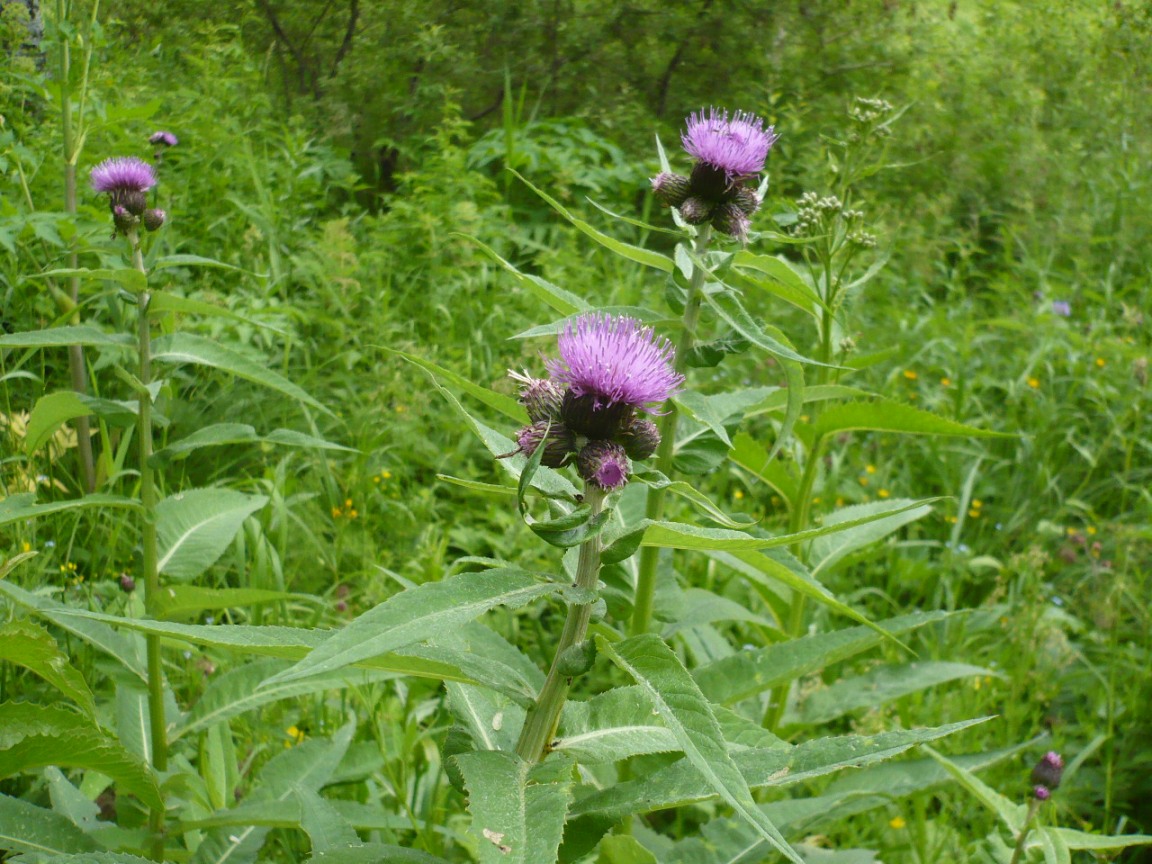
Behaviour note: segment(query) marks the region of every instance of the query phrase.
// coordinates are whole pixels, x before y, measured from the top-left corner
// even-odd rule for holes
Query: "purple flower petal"
[[[727,111],[710,108],[706,117],[703,110],[691,115],[682,138],[684,149],[696,159],[724,172],[729,180],[759,173],[763,169],[769,150],[778,137],[771,126],[765,129],[763,119],[739,110],[730,117]]]
[[[581,316],[569,323],[557,341],[561,359],[548,361],[548,370],[555,381],[567,385],[574,396],[593,396],[595,408],[618,404],[648,410],[646,404],[663,402],[673,394],[685,379],[672,368],[674,350],[670,342],[636,320],[625,316],[615,317],[600,312]]]
[[[170,132],[166,131],[156,131],[148,139],[151,144],[158,146],[162,145],[166,147],[174,147],[178,144],[178,140],[177,136]]]
[[[143,192],[155,186],[157,182],[155,174],[151,165],[135,157],[116,157],[104,161],[91,170],[91,183],[94,190],[101,193],[132,192]]]

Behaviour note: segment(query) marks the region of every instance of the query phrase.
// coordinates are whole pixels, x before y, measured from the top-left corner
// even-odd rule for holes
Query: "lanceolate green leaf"
[[[147,765],[129,753],[88,719],[68,710],[25,703],[0,703],[0,777],[9,777],[24,771],[34,770],[50,765],[81,768],[97,771],[113,779],[123,791],[135,794],[150,807],[162,807],[160,792],[155,779]]]
[[[826,666],[846,659],[876,646],[884,637],[884,633],[897,636],[948,617],[948,612],[912,613],[878,623],[883,632],[864,626],[804,637],[753,651],[743,651],[694,670],[693,675],[702,692],[712,701],[723,704],[737,702]]]
[[[503,605],[514,609],[559,590],[563,586],[541,581],[521,570],[503,568],[457,576],[442,582],[430,582],[399,593],[360,616],[317,648],[293,668],[270,679],[270,683],[294,680],[339,669],[361,660],[428,639],[468,622],[489,609]]]
[[[735,297],[729,294],[721,295],[706,295],[705,299],[721,318],[734,330],[750,342],[770,354],[779,358],[812,365],[826,365],[802,356],[778,338],[779,331],[774,328],[767,328],[756,322]]]
[[[573,777],[573,763],[568,759],[555,759],[540,765],[531,765],[512,753],[496,751],[476,751],[455,756],[469,793],[468,807],[472,815],[471,831],[482,864],[541,864],[555,861],[563,830]]]
[[[201,448],[250,443],[267,443],[294,448],[357,452],[355,449],[292,430],[276,429],[266,435],[261,435],[250,425],[238,423],[221,423],[202,428],[157,452],[152,457],[157,466],[186,458],[192,452]]]
[[[242,526],[247,517],[267,504],[266,496],[251,496],[224,488],[190,490],[172,495],[157,504],[155,514],[159,546],[158,568],[160,572],[180,580],[190,580],[199,576],[221,556]]]
[[[98,507],[103,507],[136,510],[141,506],[137,500],[123,497],[98,493],[71,500],[57,501],[36,504],[35,493],[28,492],[12,495],[0,501],[0,526],[11,523],[70,510]]]
[[[98,848],[95,841],[63,815],[34,805],[26,801],[0,794],[0,850],[12,853],[27,853],[33,856],[53,856],[89,852]]]
[[[148,310],[151,315],[167,313],[192,314],[208,317],[224,317],[284,335],[288,335],[282,328],[239,314],[225,307],[202,301],[176,295],[161,291],[152,291]]]
[[[886,513],[883,518],[837,533],[818,538],[813,542],[809,557],[814,578],[827,573],[846,557],[877,542],[893,533],[905,525],[924,517],[931,512],[931,507],[923,505],[893,512],[891,505],[917,504],[907,499],[891,499],[881,502],[872,502],[846,507],[829,514],[824,520],[825,525],[832,525],[880,512]]]
[[[114,269],[101,269],[71,268],[57,269],[34,275],[28,278],[74,278],[86,281],[112,281],[121,284],[126,289],[132,292],[139,292],[145,290],[147,286],[147,279],[146,275],[133,267]]]
[[[475,238],[468,235],[467,239],[476,244],[495,261],[500,264],[534,295],[555,310],[566,316],[589,309],[591,305],[574,294],[558,287],[536,275],[523,273],[488,246]]]
[[[332,415],[330,410],[288,379],[269,368],[266,363],[258,362],[234,349],[208,338],[186,333],[177,333],[157,338],[154,342],[152,359],[156,362],[173,364],[190,363],[219,369],[286,395],[298,402]]]
[[[1013,801],[986,784],[972,773],[931,748],[925,748],[929,755],[942,765],[958,782],[999,818],[1008,830],[1017,835],[1025,824],[1027,807]]]
[[[792,506],[798,493],[799,478],[791,464],[771,459],[770,454],[747,433],[739,432],[733,438],[733,448],[729,455],[731,461],[774,489]]]
[[[26,454],[31,455],[41,448],[61,425],[75,418],[95,414],[117,421],[122,425],[128,425],[134,421],[137,411],[136,403],[117,402],[95,398],[70,391],[61,391],[41,397],[33,408],[27,424],[24,444]]]
[[[201,256],[189,254],[173,254],[158,258],[153,265],[153,269],[158,270],[174,267],[181,267],[194,266],[225,269],[241,272],[250,272],[238,267],[213,259]]]
[[[644,688],[635,685],[615,688],[586,702],[570,700],[564,706],[560,736],[550,749],[573,755],[581,765],[616,761],[638,755],[675,751],[681,749],[677,738],[661,720]]]
[[[683,750],[695,778],[702,781],[711,794],[718,795],[742,817],[757,828],[758,832],[788,859],[799,864],[803,862],[776,828],[761,811],[752,797],[748,784],[729,754],[719,725],[711,707],[675,654],[656,636],[644,634],[613,645],[603,639],[597,639],[600,650],[642,687]]]
[[[987,717],[930,728],[894,731],[869,736],[855,735],[811,740],[789,748],[756,748],[732,752],[731,758],[743,781],[750,788],[782,786],[826,775],[845,768],[871,765],[894,757],[914,746],[942,738],[983,722]],[[718,797],[711,781],[685,758],[650,775],[629,781],[582,799],[573,806],[570,818],[592,813],[614,820],[636,814],[677,807]]]
[[[821,437],[841,432],[865,430],[909,434],[976,437],[1012,437],[1010,433],[1004,433],[972,427],[901,403],[879,400],[852,402],[831,406],[821,414],[813,424],[813,432]]]
[[[86,325],[65,326],[43,330],[0,335],[0,348],[31,348],[60,347],[73,345],[92,346],[131,346],[132,338],[124,334],[116,334],[106,333],[93,326]]]
[[[511,171],[526,185],[575,227],[611,251],[629,260],[669,273],[674,269],[673,261],[663,254],[625,243],[607,235],[575,216],[554,199],[532,184],[517,172]]]
[[[157,594],[155,612],[157,618],[169,620],[202,612],[226,609],[235,609],[288,601],[317,603],[320,599],[310,595],[262,589],[242,588],[225,588],[217,589],[186,585],[165,585]]]
[[[517,400],[475,384],[454,372],[415,355],[393,350],[392,352],[424,370],[438,381],[458,387],[484,404],[504,415],[518,425],[527,424],[528,418],[526,410]]]
[[[87,715],[93,716],[95,712],[93,695],[83,677],[49,633],[41,627],[27,620],[15,619],[0,627],[0,659],[28,669],[43,679],[82,708]]]

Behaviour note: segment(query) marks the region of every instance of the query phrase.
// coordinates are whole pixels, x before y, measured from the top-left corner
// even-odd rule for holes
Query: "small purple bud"
[[[531,457],[543,442],[545,448],[541,458],[541,464],[551,468],[559,468],[566,462],[576,446],[575,438],[571,431],[562,423],[543,420],[522,428],[517,435],[518,451],[526,456]]]
[[[635,461],[641,461],[647,459],[653,455],[659,446],[661,438],[658,426],[651,420],[644,418],[634,418],[631,422],[620,434],[617,438],[618,442],[623,446],[629,458]]]
[[[135,589],[136,586],[134,578],[126,573],[120,575],[119,586],[124,593],[132,593]]]
[[[1053,314],[1063,317],[1070,317],[1071,313],[1071,307],[1068,301],[1057,300],[1052,302],[1051,307]]]
[[[1035,798],[1040,801],[1045,801],[1049,799],[1051,795],[1051,791],[1043,785],[1036,785],[1033,790]]]
[[[175,147],[178,143],[178,139],[173,133],[166,131],[156,131],[148,139],[150,144],[161,147]]]
[[[1040,760],[1033,769],[1031,773],[1031,781],[1039,788],[1044,788],[1048,791],[1053,791],[1059,787],[1062,777],[1064,766],[1064,762],[1061,756],[1055,751],[1048,751]]]
[[[679,207],[689,195],[689,179],[674,173],[662,172],[651,180],[653,191],[657,198],[666,205],[674,207]]]
[[[712,218],[713,206],[702,198],[693,196],[686,199],[679,208],[680,215],[688,224],[699,225],[707,222]]]
[[[166,220],[166,212],[158,208],[153,208],[145,211],[143,215],[143,223],[145,228],[150,232],[154,232],[164,225]]]
[[[140,221],[138,217],[131,214],[123,205],[116,205],[112,207],[113,220],[116,231],[122,234],[126,234],[137,226]]]
[[[577,461],[578,472],[585,481],[605,491],[611,491],[626,485],[630,472],[630,468],[626,452],[622,446],[614,442],[602,440],[590,441],[580,452]]]
[[[535,422],[559,419],[564,393],[562,387],[550,379],[533,378],[526,373],[518,373],[510,371],[509,376],[522,384],[519,396],[520,403],[525,406],[531,421]]]
[[[750,226],[750,220],[741,208],[734,202],[726,202],[717,207],[712,220],[713,227],[718,231],[735,238],[742,243],[746,243]]]

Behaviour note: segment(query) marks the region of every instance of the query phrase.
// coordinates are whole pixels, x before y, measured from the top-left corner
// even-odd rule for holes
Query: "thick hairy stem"
[[[533,706],[528,713],[516,749],[517,754],[529,763],[542,760],[556,732],[562,708],[567,697],[571,679],[560,670],[560,660],[568,649],[583,642],[586,637],[592,611],[592,604],[569,605],[568,615],[545,682]],[[578,561],[576,585],[579,590],[592,591],[597,587],[600,567],[601,540],[598,535],[581,544]],[[589,484],[585,492],[585,501],[590,505],[593,517],[601,511],[605,494]]]
[[[151,460],[153,452],[152,406],[150,392],[146,389],[152,384],[149,312],[150,292],[145,288],[137,297],[138,319],[138,352],[139,360],[138,379],[144,389],[139,394],[138,429],[138,445],[141,498],[143,513],[141,532],[142,543],[141,582],[144,587],[145,609],[150,616],[155,617],[160,592],[155,514],[157,495]],[[149,634],[146,639],[150,733],[153,766],[157,772],[167,771],[167,747],[163,692],[163,678],[159,636]],[[163,860],[165,814],[163,808],[152,810],[149,824],[154,836],[151,854],[155,860]],[[146,275],[138,232],[129,233],[134,266]]]
[[[651,626],[658,560],[660,551],[658,547],[644,547],[640,554],[633,613],[630,630],[631,635],[646,633]],[[686,369],[688,356],[695,345],[697,328],[703,299],[703,287],[707,273],[703,266],[695,262],[683,316],[681,333],[675,359],[675,371],[682,374]],[[671,475],[678,421],[678,412],[674,405],[668,404],[668,413],[663,416],[659,425],[661,440],[656,455],[655,468],[666,476]],[[646,506],[646,519],[661,520],[664,514],[666,490],[649,488]],[[694,246],[696,259],[702,259],[711,236],[711,227],[706,225],[700,228]]]

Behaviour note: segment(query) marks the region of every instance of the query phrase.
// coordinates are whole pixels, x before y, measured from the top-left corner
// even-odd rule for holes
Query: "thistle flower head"
[[[155,146],[170,147],[174,147],[178,144],[178,140],[177,136],[170,132],[166,131],[155,131],[149,138],[149,143]]]
[[[614,442],[602,440],[594,440],[583,446],[577,458],[577,471],[585,481],[605,491],[611,491],[625,485],[631,470],[625,450],[621,445]]]
[[[591,398],[591,407],[596,410],[618,405],[652,412],[649,403],[661,403],[671,396],[685,379],[672,368],[674,350],[670,342],[634,318],[590,312],[568,324],[558,340],[560,359],[548,361],[549,373],[556,382],[568,385],[570,396]]]
[[[549,379],[534,378],[527,373],[509,370],[509,377],[521,384],[519,401],[526,409],[530,418],[533,422],[553,420],[559,418],[561,405],[564,397],[563,389],[555,382]]]
[[[145,192],[155,186],[157,182],[155,174],[151,165],[135,157],[118,157],[105,160],[91,170],[91,186],[98,193],[108,193],[114,196],[120,193]]]
[[[725,110],[710,108],[706,114],[702,109],[690,116],[682,140],[684,149],[697,160],[723,172],[728,182],[762,172],[769,150],[778,137],[771,126],[765,128],[763,119],[747,112],[738,111],[731,115]]]
[[[1064,768],[1064,762],[1061,756],[1055,751],[1048,751],[1039,761],[1031,772],[1031,780],[1038,788],[1043,788],[1049,792],[1058,788],[1060,784]]]

